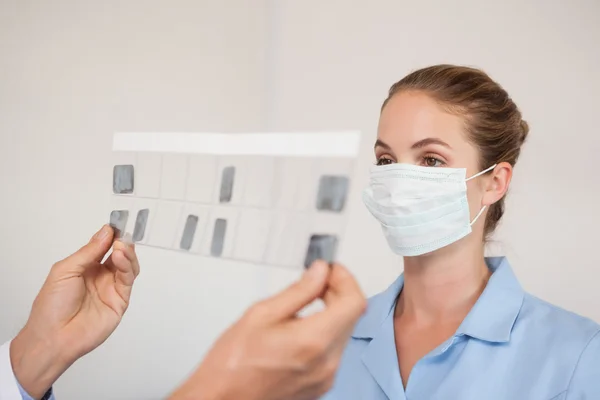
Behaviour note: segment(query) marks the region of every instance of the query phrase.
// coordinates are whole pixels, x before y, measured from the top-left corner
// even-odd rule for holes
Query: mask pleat
[[[434,251],[458,240],[471,232],[470,213],[467,198],[466,173],[465,169],[423,167],[403,164],[393,164],[388,166],[372,168],[369,187],[363,192],[363,201],[373,216],[381,223],[384,234],[392,250],[399,255],[414,256]]]

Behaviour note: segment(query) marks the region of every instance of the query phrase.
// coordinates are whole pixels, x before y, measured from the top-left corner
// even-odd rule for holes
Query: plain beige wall
[[[264,4],[257,0],[165,1],[158,0],[110,1],[42,1],[0,0],[0,174],[2,221],[0,225],[0,343],[11,338],[25,322],[32,301],[52,263],[84,244],[97,228],[107,221],[110,203],[112,133],[116,131],[260,131],[265,127],[266,17]],[[135,286],[132,304],[119,329],[102,347],[74,365],[57,384],[56,391],[61,400],[161,399],[190,371],[219,332],[257,298],[256,271],[245,266],[222,262],[209,264],[191,257],[139,248],[139,256],[144,269]]]
[[[509,90],[532,127],[509,198],[507,215],[493,251],[508,254],[524,286],[534,294],[600,321],[600,256],[597,251],[600,185],[595,163],[600,147],[595,114],[600,83],[596,70],[600,62],[600,4],[594,0],[560,1],[385,1],[300,0],[122,1],[40,1],[0,0],[0,205],[5,214],[0,225],[0,343],[12,337],[24,322],[33,298],[52,263],[85,242],[94,229],[105,221],[109,203],[111,138],[114,131],[224,131],[361,129],[365,134],[360,170],[350,203],[351,219],[339,258],[353,270],[369,295],[383,289],[402,271],[401,261],[390,254],[378,227],[361,205],[359,194],[370,167],[379,106],[389,86],[413,68],[443,62],[481,66]],[[140,247],[143,271],[135,287],[133,302],[120,328],[101,348],[77,363],[55,387],[61,399],[160,399],[195,365],[214,338],[252,301],[289,283],[298,273],[276,269],[205,260]]]

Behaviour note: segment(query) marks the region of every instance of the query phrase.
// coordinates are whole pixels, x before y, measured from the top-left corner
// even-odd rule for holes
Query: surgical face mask
[[[369,186],[363,191],[363,201],[373,216],[381,223],[384,234],[392,250],[397,254],[403,256],[417,256],[434,251],[455,242],[469,234],[472,226],[483,213],[485,205],[471,222],[467,194],[466,182],[494,169],[495,165],[471,177],[466,180],[466,169],[429,167],[425,167],[408,164],[392,164],[383,166],[376,166],[371,170]]]

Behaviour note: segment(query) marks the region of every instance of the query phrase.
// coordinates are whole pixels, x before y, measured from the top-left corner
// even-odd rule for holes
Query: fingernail
[[[321,280],[322,276],[328,273],[329,269],[328,264],[323,261],[315,261],[307,270],[305,273],[306,277],[311,280]]]
[[[106,225],[105,225],[94,235],[93,239],[96,240],[101,240],[107,237],[109,233],[110,229],[110,227]]]

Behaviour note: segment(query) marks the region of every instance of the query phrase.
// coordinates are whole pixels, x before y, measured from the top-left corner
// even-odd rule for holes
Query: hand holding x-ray
[[[105,225],[89,242],[78,251],[53,266],[34,303],[27,323],[11,344],[11,361],[16,379],[29,394],[35,398],[40,398],[54,383],[63,372],[74,362],[103,343],[117,327],[129,305],[133,283],[139,273],[140,268],[134,246],[122,240],[114,241],[113,229]],[[112,251],[105,261],[101,261],[112,247]]]
[[[251,307],[240,320],[225,332],[217,341],[197,370],[169,399],[173,400],[194,399],[220,400],[233,399],[289,400],[314,399],[327,391],[332,384],[343,350],[355,323],[365,310],[366,301],[357,283],[349,272],[340,265],[329,266],[325,262],[317,261],[307,271],[301,279],[282,292]],[[325,302],[325,310],[303,318],[297,316],[299,311],[319,297]]]

